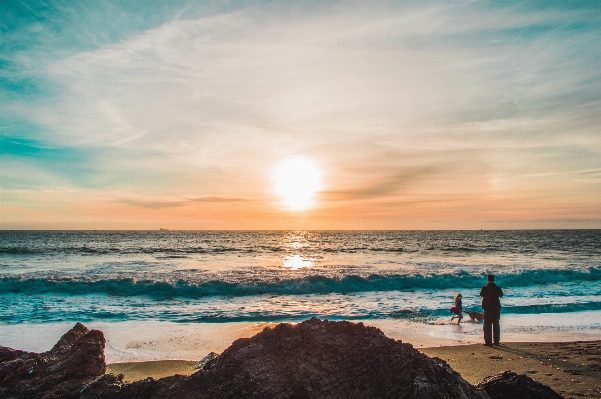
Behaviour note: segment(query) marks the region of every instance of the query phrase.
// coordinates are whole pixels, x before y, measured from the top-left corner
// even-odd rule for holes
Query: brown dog
[[[470,318],[472,322],[479,322],[483,321],[484,316],[483,313],[475,312],[476,311],[471,312],[465,311],[463,312],[468,315]]]

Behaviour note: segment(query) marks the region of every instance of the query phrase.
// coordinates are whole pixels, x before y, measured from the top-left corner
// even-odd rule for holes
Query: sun
[[[277,195],[281,197],[284,205],[292,210],[299,211],[305,210],[313,206],[315,193],[321,190],[321,172],[311,160],[303,157],[295,157],[282,162],[277,168],[275,174],[275,190]]]

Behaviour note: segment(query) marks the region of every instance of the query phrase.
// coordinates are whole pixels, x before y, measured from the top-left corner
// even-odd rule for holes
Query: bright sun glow
[[[296,270],[313,266],[314,264],[312,260],[304,258],[299,255],[294,255],[292,256],[288,256],[284,257],[284,264],[283,266],[287,268],[292,270]]]
[[[312,206],[315,193],[321,189],[321,173],[314,163],[307,159],[298,157],[287,160],[278,166],[275,176],[275,189],[277,194],[282,198],[284,205],[293,210],[305,210]]]

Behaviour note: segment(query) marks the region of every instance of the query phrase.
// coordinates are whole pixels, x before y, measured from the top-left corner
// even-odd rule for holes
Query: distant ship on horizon
[[[163,228],[158,229],[161,231],[169,231],[169,229]]]

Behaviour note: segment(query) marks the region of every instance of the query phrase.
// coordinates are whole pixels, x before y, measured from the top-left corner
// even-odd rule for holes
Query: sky
[[[272,1],[99,1],[1,0],[0,9],[0,229],[218,229],[506,229],[601,228],[601,6],[598,1]],[[320,177],[308,208],[291,208],[276,187],[280,165],[301,159]]]

